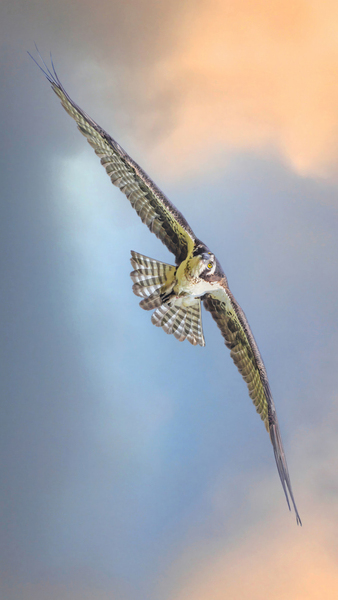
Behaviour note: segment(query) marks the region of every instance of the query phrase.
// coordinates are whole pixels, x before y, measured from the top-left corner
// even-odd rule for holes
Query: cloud
[[[161,160],[174,155],[173,160],[185,168],[194,161],[204,164],[209,153],[224,147],[230,150],[253,149],[280,155],[300,174],[329,174],[337,163],[338,111],[338,38],[337,34],[338,6],[332,2],[323,4],[318,1],[289,0],[225,2],[219,0],[200,3],[198,10],[190,10],[181,21],[180,44],[166,57],[162,58],[153,66],[152,81],[161,91],[163,97],[176,95],[176,121],[170,133],[162,143]]]
[[[303,173],[328,173],[336,163],[336,36],[337,9],[334,3],[276,1],[202,2],[107,1],[75,3],[13,0],[3,21],[4,44],[4,191],[2,240],[7,265],[3,276],[5,300],[4,429],[7,458],[3,538],[4,588],[0,596],[9,600],[133,598],[203,599],[280,597],[298,600],[336,596],[337,481],[337,407],[329,413],[332,391],[337,389],[335,316],[336,312],[335,273],[336,240],[334,207],[337,188],[292,175],[289,166]],[[114,136],[178,205],[201,238],[214,244],[238,301],[243,304],[266,361],[276,399],[294,490],[304,527],[298,529],[286,506],[268,439],[214,323],[205,318],[207,348],[201,351],[178,343],[153,327],[131,292],[129,248],[169,262],[165,248],[143,227],[123,196],[110,183],[98,161],[26,53],[35,39],[47,61],[50,47],[61,79],[74,100]],[[152,592],[169,563],[174,565],[161,593]],[[271,152],[290,164],[258,158]],[[299,422],[305,429],[290,443]],[[224,173],[226,153],[234,155]],[[162,378],[169,365],[175,377]]]
[[[208,539],[190,545],[175,562],[170,581],[180,579],[180,584],[170,596],[171,600],[224,600],[259,600],[266,597],[272,600],[322,600],[334,600],[338,593],[337,552],[337,496],[338,492],[336,478],[338,458],[338,447],[336,439],[336,410],[332,410],[332,415],[318,425],[300,431],[292,446],[298,455],[298,468],[292,470],[295,491],[303,521],[303,527],[299,528],[276,515],[276,505],[272,506],[271,502],[274,492],[269,481],[253,487],[249,495],[247,515],[241,506],[242,519],[236,532],[229,535],[214,548]],[[225,517],[220,498],[215,493],[215,504],[220,529]],[[224,489],[224,500],[228,493]],[[338,404],[335,400],[332,409]]]
[[[74,4],[62,3],[39,12],[40,21],[37,39],[41,41],[42,54],[51,45],[61,79],[77,101],[116,137],[129,132],[132,141],[130,151],[134,154],[138,138],[152,150],[154,167],[171,178],[204,166],[209,170],[224,161],[224,154],[248,150],[280,157],[300,174],[334,176],[338,157],[338,89],[337,82],[338,60],[338,6],[333,0],[324,4],[316,0],[242,0],[238,2],[217,0],[181,3],[155,3],[144,0],[125,4],[101,2],[99,10],[93,12],[91,3],[83,1],[80,13]],[[42,38],[42,21],[53,34],[53,40]],[[16,1],[23,13],[29,10]],[[67,69],[71,70],[69,87]],[[27,15],[32,18],[32,10]]]
[[[304,545],[304,535],[302,531],[295,531],[292,536],[274,525],[270,524],[259,533],[255,532],[230,552],[229,548],[197,575],[194,581],[187,584],[174,596],[172,600],[187,600],[191,598],[195,600],[239,600],[260,600],[265,597],[274,600],[283,600],[287,597],[291,600],[335,600],[338,592],[338,579],[336,558],[330,553],[321,526],[317,528],[316,535],[310,538],[305,533],[308,543]]]

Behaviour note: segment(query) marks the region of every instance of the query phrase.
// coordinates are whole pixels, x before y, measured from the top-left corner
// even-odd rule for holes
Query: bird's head
[[[195,261],[195,272],[197,276],[208,281],[214,281],[223,278],[224,274],[214,254],[205,246],[201,244],[196,249],[194,253]]]
[[[199,276],[205,279],[208,278],[215,273],[216,267],[216,262],[215,257],[213,253],[209,251],[205,252],[203,252],[200,256],[200,264],[199,262],[200,271]]]

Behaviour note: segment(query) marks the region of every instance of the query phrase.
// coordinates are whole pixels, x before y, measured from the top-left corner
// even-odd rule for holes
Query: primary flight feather
[[[181,341],[186,339],[194,345],[205,345],[201,319],[201,302],[211,314],[219,328],[234,362],[247,384],[250,396],[270,436],[278,471],[289,508],[291,499],[295,512],[297,523],[301,522],[294,498],[275,408],[264,364],[244,313],[230,291],[226,277],[218,260],[205,244],[198,239],[183,216],[136,163],[128,155],[115,140],[111,137],[72,100],[61,83],[53,65],[51,71],[43,61],[44,69],[32,58],[43,72],[67,112],[76,122],[79,129],[99,157],[112,181],[126,196],[141,219],[175,256],[176,266],[160,262],[132,251],[131,256],[133,288],[134,293],[142,298],[140,306],[146,310],[154,310],[151,320],[154,324]]]

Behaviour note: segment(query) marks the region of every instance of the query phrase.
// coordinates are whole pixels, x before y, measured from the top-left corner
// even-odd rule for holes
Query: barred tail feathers
[[[180,341],[187,339],[191,344],[204,346],[205,342],[203,334],[201,319],[201,304],[200,299],[196,299],[188,306],[184,306],[180,303],[165,304],[156,309],[151,318],[153,324],[164,329],[165,333],[172,334]]]
[[[135,270],[130,273],[131,277],[134,283],[133,288],[133,292],[144,299],[140,303],[141,307],[146,310],[151,310],[161,305],[161,289],[164,284],[170,285],[170,281],[175,279],[173,278],[177,267],[149,258],[131,250],[131,264]]]
[[[172,334],[180,341],[187,339],[191,344],[204,346],[205,344],[202,327],[201,316],[201,302],[199,298],[194,299],[187,305],[183,304],[181,298],[175,303],[174,299],[167,303],[162,304],[163,293],[169,294],[174,284],[174,278],[177,267],[156,260],[145,256],[131,250],[131,263],[134,269],[130,274],[133,281],[133,292],[144,299],[139,303],[143,309],[148,310],[156,309],[153,314],[151,319],[153,324],[164,329],[165,333]]]

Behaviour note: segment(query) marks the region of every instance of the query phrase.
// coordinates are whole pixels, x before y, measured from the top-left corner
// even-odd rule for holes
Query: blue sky
[[[192,49],[207,44],[197,20],[210,13],[206,2],[180,9],[178,3],[101,3],[99,12],[86,3],[29,7],[14,1],[5,11],[2,21],[1,102],[3,115],[1,228],[2,260],[2,452],[3,458],[1,591],[3,600],[156,600],[264,598],[263,580],[268,581],[272,599],[336,598],[337,448],[337,198],[335,141],[323,124],[323,105],[318,118],[310,100],[308,130],[302,139],[296,102],[290,91],[289,113],[277,110],[278,94],[270,99],[275,111],[266,113],[264,100],[248,86],[248,113],[243,109],[232,77],[232,94],[226,94],[227,72],[218,64],[219,91],[209,86],[216,74],[209,69],[216,50],[206,54],[205,79],[195,70]],[[296,500],[304,524],[301,530],[287,508],[276,470],[270,441],[217,329],[209,314],[203,314],[206,348],[181,343],[151,324],[149,313],[140,309],[131,289],[130,249],[172,263],[172,256],[142,224],[122,194],[110,182],[98,160],[27,55],[35,40],[45,58],[51,48],[60,79],[74,100],[117,139],[183,213],[198,236],[215,252],[227,275],[231,289],[246,314],[266,364],[279,418]],[[243,72],[238,56],[241,19],[253,12],[249,1],[237,17],[233,46],[223,47],[234,74]],[[285,15],[285,31],[294,36],[288,10],[276,4],[275,11]],[[273,48],[271,62],[263,70],[273,89],[272,64],[279,68]],[[221,105],[232,125],[213,123]],[[326,108],[333,132],[337,115],[331,105]],[[264,32],[275,33],[273,17],[264,24]],[[295,62],[302,61],[297,39],[294,43]],[[312,39],[327,48],[316,29]],[[282,44],[283,60],[293,63]],[[318,84],[326,98],[327,89],[321,79]],[[182,64],[190,77],[182,78]]]

